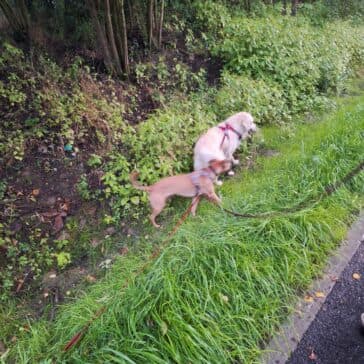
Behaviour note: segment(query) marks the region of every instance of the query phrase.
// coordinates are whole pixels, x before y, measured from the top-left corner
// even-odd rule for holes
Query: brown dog
[[[155,227],[160,227],[155,220],[156,218],[164,208],[168,198],[174,195],[186,197],[194,197],[193,204],[191,212],[194,217],[199,202],[200,196],[204,195],[212,201],[216,203],[221,203],[220,198],[215,194],[213,182],[219,174],[226,172],[231,169],[231,161],[225,160],[220,161],[214,160],[210,162],[208,167],[188,174],[182,174],[164,178],[152,185],[148,186],[141,186],[136,180],[138,173],[134,172],[130,175],[130,179],[133,186],[138,189],[145,191],[149,193],[149,198],[152,209],[152,213],[150,216],[150,220]]]

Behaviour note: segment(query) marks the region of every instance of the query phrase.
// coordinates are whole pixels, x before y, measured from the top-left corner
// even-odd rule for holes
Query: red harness
[[[242,134],[240,133],[229,124],[227,123],[223,126],[218,126],[218,128],[222,130],[224,133],[223,138],[220,144],[220,147],[221,149],[224,142],[225,138],[229,139],[229,130],[230,130],[235,133],[238,137],[239,140],[243,139],[242,138]]]

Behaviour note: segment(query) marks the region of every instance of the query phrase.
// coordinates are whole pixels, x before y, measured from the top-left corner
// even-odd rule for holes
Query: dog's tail
[[[145,191],[150,191],[150,186],[144,186],[140,185],[140,184],[137,180],[137,178],[139,174],[137,171],[133,171],[130,175],[130,180],[134,188]]]

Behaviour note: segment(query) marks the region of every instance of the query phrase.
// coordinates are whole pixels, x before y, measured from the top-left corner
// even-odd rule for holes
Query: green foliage
[[[224,30],[226,26],[230,23],[232,18],[230,13],[227,7],[218,1],[209,0],[207,1],[195,1],[193,4],[193,8],[196,13],[195,21],[196,23],[195,28],[202,33],[202,37],[209,43],[214,42],[223,38],[224,34]]]
[[[59,268],[63,268],[71,262],[71,257],[70,253],[64,252],[63,251],[59,253],[55,253],[54,256],[55,256],[57,260],[57,264]]]
[[[363,20],[364,14],[364,5],[363,1],[359,0],[319,0],[312,3],[306,2],[300,5],[299,14],[305,17],[310,20],[313,24],[317,25],[321,25],[331,20],[338,19],[349,19],[356,23],[360,24]]]
[[[222,119],[226,117],[242,110],[254,110],[254,118],[257,123],[279,123],[287,120],[290,116],[290,112],[283,96],[284,92],[278,83],[269,80],[266,82],[261,79],[255,80],[245,76],[240,76],[234,75],[224,72],[222,78],[222,87],[217,91],[215,102],[216,112]]]
[[[154,92],[151,96],[156,102],[164,101],[169,96],[167,91],[173,89],[174,93],[178,92],[187,93],[193,91],[203,91],[206,87],[206,71],[202,68],[197,72],[192,72],[189,66],[181,62],[176,58],[174,58],[167,63],[165,57],[159,57],[158,62],[154,62],[140,63],[136,64],[134,72],[136,77],[137,84],[141,86],[153,80],[155,81],[152,85]],[[158,97],[163,98],[161,101]]]
[[[363,52],[364,46],[360,33],[345,23],[341,22],[326,26],[318,31],[303,19],[281,18],[275,17],[250,19],[235,17],[225,26],[221,41],[215,41],[210,44],[211,51],[214,55],[222,58],[226,68],[229,72],[248,76],[255,80],[261,80],[277,86],[282,92],[283,99],[291,113],[296,113],[314,108],[318,101],[317,96],[321,93],[340,93],[354,65],[359,59]]]
[[[5,43],[0,58],[0,73],[5,74],[0,83],[0,107],[3,112],[2,126],[0,130],[0,161],[11,165],[15,160],[22,161],[27,146],[40,139],[47,139],[56,144],[61,140],[65,144],[88,140],[97,145],[103,143],[106,150],[112,138],[111,131],[118,128],[122,122],[121,113],[124,107],[113,100],[109,102],[105,98],[91,93],[87,88],[95,89],[97,82],[88,72],[88,68],[84,67],[80,58],[76,58],[74,62],[68,69],[64,70],[48,58],[41,56],[37,58],[33,66],[25,59],[21,50]],[[107,114],[108,121],[104,122]]]
[[[9,294],[20,281],[25,279],[30,274],[35,279],[42,275],[43,272],[53,264],[53,260],[52,253],[54,252],[54,248],[50,243],[48,237],[42,235],[41,229],[35,229],[25,240],[18,240],[11,235],[7,226],[2,226],[5,235],[0,237],[0,244],[6,249],[5,257],[6,261],[0,272],[0,281],[2,285],[0,300],[4,300],[8,298]]]

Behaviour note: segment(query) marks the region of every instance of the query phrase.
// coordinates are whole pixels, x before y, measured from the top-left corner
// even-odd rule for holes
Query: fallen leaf
[[[42,213],[40,214],[44,217],[51,218],[56,216],[59,215],[59,212],[55,211],[49,211],[47,212]]]
[[[15,336],[13,336],[10,341],[13,343],[15,343],[17,341],[17,337]]]
[[[85,278],[87,282],[92,283],[96,281],[97,280],[96,277],[95,277],[91,275],[87,275]]]
[[[106,234],[109,235],[113,235],[115,233],[116,229],[113,227],[108,227],[105,231]]]
[[[69,202],[65,202],[60,205],[61,210],[65,211],[69,211]]]
[[[355,273],[352,275],[353,279],[358,280],[360,280],[361,276],[361,274],[357,273]]]
[[[304,297],[304,301],[307,302],[309,302],[310,303],[314,301],[313,297],[309,295],[307,295]]]
[[[18,282],[17,288],[16,289],[16,293],[18,293],[21,289],[24,283],[24,280],[23,279],[19,279]]]
[[[324,298],[325,296],[325,294],[321,291],[317,291],[316,293],[315,291],[315,296],[318,298]]]
[[[32,195],[36,197],[37,196],[39,195],[40,191],[40,189],[33,189],[32,194]]]
[[[338,281],[338,277],[334,275],[332,276],[330,276],[331,281],[335,282]]]
[[[224,295],[220,293],[219,292],[219,296],[222,301],[226,303],[230,302],[229,301],[229,300],[228,296]]]
[[[90,240],[92,247],[97,247],[101,242],[101,240],[94,238],[93,238]]]
[[[55,233],[59,232],[63,227],[64,226],[63,221],[61,214],[60,214],[56,216],[54,222],[53,228]]]
[[[316,360],[317,360],[317,356],[312,349],[310,356],[309,354],[309,359],[313,361]]]
[[[162,320],[161,327],[162,335],[164,336],[166,335],[168,331],[168,327],[166,323],[163,321]]]
[[[126,255],[128,252],[128,248],[126,245],[124,248],[123,246],[120,250],[120,254],[122,255]]]

